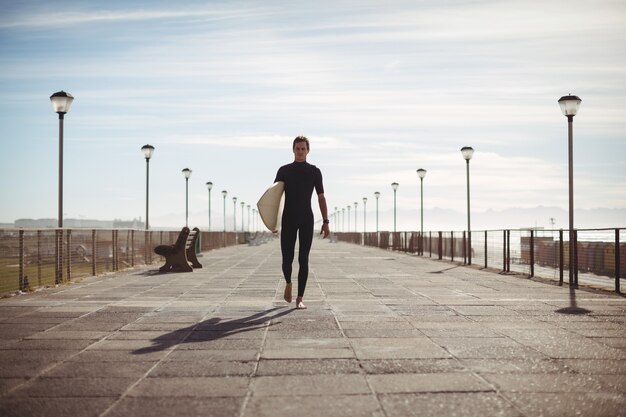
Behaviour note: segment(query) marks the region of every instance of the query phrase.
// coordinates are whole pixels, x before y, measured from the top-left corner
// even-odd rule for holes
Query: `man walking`
[[[312,243],[314,220],[311,204],[311,198],[314,188],[317,195],[323,222],[320,234],[325,238],[329,235],[329,222],[321,172],[317,167],[306,162],[307,156],[310,150],[309,140],[303,136],[299,136],[294,139],[292,147],[294,155],[294,162],[279,168],[274,182],[283,181],[285,185],[285,201],[282,218],[281,241],[282,263],[282,270],[286,283],[284,298],[289,304],[292,300],[292,285],[291,281],[292,265],[294,259],[296,238],[297,236],[299,241],[299,254],[298,289],[296,301],[296,309],[306,309],[302,301],[308,277],[308,265],[309,255]]]

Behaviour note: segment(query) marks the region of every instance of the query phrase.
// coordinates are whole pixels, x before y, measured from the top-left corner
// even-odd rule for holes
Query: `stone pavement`
[[[257,247],[241,246],[208,252],[200,259],[205,268],[189,273],[156,275],[157,266],[103,276],[31,294],[0,300],[0,416],[292,416],[617,416],[626,414],[626,299],[607,293],[575,291],[529,280],[373,248],[315,240],[311,256],[311,271],[305,299],[309,310],[295,310],[282,301],[283,282],[280,276],[280,250],[277,240]]]

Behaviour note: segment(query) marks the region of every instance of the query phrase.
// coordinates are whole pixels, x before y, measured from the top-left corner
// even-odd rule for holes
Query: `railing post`
[[[439,238],[438,241],[438,259],[441,260],[442,258],[442,233],[440,230],[438,233]]]
[[[506,234],[506,272],[511,272],[511,231],[507,229]]]
[[[97,260],[96,259],[97,251],[96,244],[97,246],[96,233],[97,233],[95,229],[93,229],[92,232],[92,275],[95,276],[97,272],[97,263],[96,265]]]
[[[18,233],[18,257],[19,261],[18,282],[18,289],[21,291],[25,289],[25,283],[24,274],[25,270],[24,239],[24,230],[20,229]]]
[[[620,270],[621,266],[620,265],[621,261],[620,256],[620,230],[615,228],[615,254],[614,259],[615,257],[615,291],[620,294],[620,276],[621,272]]]
[[[71,250],[71,240],[72,242],[71,230],[68,229],[67,232],[66,257],[67,255],[67,281],[71,281],[71,266],[72,262],[71,261],[72,257]]]
[[[429,231],[429,257],[432,257],[432,233],[433,232]]]
[[[37,266],[38,274],[37,272],[38,282],[38,286],[41,287],[42,285],[42,266],[41,249],[41,245],[42,231],[38,229],[37,234]]]
[[[505,272],[506,272],[506,233],[507,235],[506,230],[503,230],[503,266],[502,271]]]
[[[488,233],[486,229],[484,232],[484,241],[485,239],[484,248],[484,261],[485,269],[489,268],[488,267],[488,242],[487,244],[488,237]]]
[[[56,229],[55,232],[55,284],[57,285],[61,283],[62,275],[62,229]]]
[[[116,271],[116,249],[117,245],[116,238],[116,234],[115,230],[111,230],[112,242],[112,271]]]
[[[530,277],[534,277],[534,230],[530,230]]]
[[[574,259],[572,263],[574,269],[573,273],[574,277],[574,284],[575,288],[578,288],[578,271],[577,242],[578,242],[577,237],[577,231],[576,228],[573,232],[573,236],[574,240],[573,245],[573,253]]]
[[[559,232],[559,285],[561,286],[563,285],[564,277],[564,258],[563,251],[564,247],[563,236],[563,229],[560,229]]]
[[[451,261],[454,262],[454,252],[455,244],[454,233],[455,232],[451,231]]]
[[[131,243],[131,267],[134,267],[135,265],[135,255],[134,236],[134,230],[132,230],[130,231]]]

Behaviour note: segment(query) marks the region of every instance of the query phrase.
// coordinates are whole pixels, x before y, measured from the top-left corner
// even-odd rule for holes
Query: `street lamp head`
[[[225,190],[224,190],[221,192],[224,198],[226,198],[226,197],[228,194],[229,193]]]
[[[358,206],[358,202],[354,202],[354,207],[356,208]]]
[[[237,197],[233,197],[232,200],[236,205],[237,199]]]
[[[190,178],[192,172],[193,171],[188,168],[186,168],[182,170],[182,172],[185,178],[188,179]]]
[[[472,157],[474,152],[474,149],[471,147],[466,146],[462,148],[461,149],[461,150],[463,157],[466,161],[468,161],[473,158]]]
[[[368,199],[366,198],[368,197],[363,197],[363,199],[364,205],[366,203]]]
[[[144,154],[145,158],[145,159],[149,160],[152,156],[155,148],[152,145],[146,144],[141,149]]]
[[[572,95],[571,94],[566,96],[561,97],[558,101],[559,104],[564,116],[575,116],[580,106],[581,100],[578,96]]]
[[[241,204],[242,208],[245,206],[245,202],[242,201],[240,204]]]
[[[378,199],[380,197],[381,193],[377,191],[377,192],[374,193],[375,197]]]
[[[207,182],[206,185],[208,190],[210,191],[212,189],[213,185],[213,183],[211,182]]]
[[[54,112],[61,114],[64,114],[68,112],[74,99],[72,95],[63,91],[59,91],[50,96],[50,100],[51,100]]]
[[[427,171],[421,168],[416,171],[419,178],[422,179],[426,176]]]
[[[399,184],[395,182],[391,184],[392,187],[395,192],[398,189],[399,185]]]

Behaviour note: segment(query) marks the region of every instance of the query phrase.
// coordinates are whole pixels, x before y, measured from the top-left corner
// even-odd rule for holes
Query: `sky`
[[[358,231],[362,231],[363,197],[367,197],[366,228],[375,229],[375,192],[379,190],[379,228],[391,229],[393,220],[393,182],[399,183],[396,199],[399,229],[414,230],[419,226],[420,184],[415,169],[424,168],[424,228],[428,230],[462,228],[467,214],[466,165],[459,150],[466,145],[476,149],[470,167],[472,228],[519,227],[514,217],[499,214],[548,207],[534,220],[535,226],[550,227],[549,217],[556,217],[556,227],[566,227],[568,200],[567,123],[556,101],[571,92],[583,100],[574,121],[574,205],[578,213],[606,213],[600,216],[584,215],[586,228],[607,222],[615,226],[626,226],[626,3],[621,0],[574,1],[570,0],[318,1],[60,1],[4,0],[0,3],[0,87],[7,100],[0,100],[0,223],[22,218],[56,218],[58,185],[58,120],[48,96],[62,89],[75,97],[64,126],[64,217],[107,220],[145,218],[146,162],[139,148],[148,143],[156,148],[150,163],[150,223],[152,227],[181,227],[185,220],[185,180],[180,170],[187,167],[193,171],[189,181],[189,223],[207,230],[209,195],[205,182],[212,181],[211,202],[212,228],[223,229],[223,190],[228,191],[226,225],[232,227],[233,197],[251,207],[273,181],[278,167],[293,161],[292,138],[304,134],[312,141],[308,161],[323,170],[326,200],[332,212],[358,203]]]

